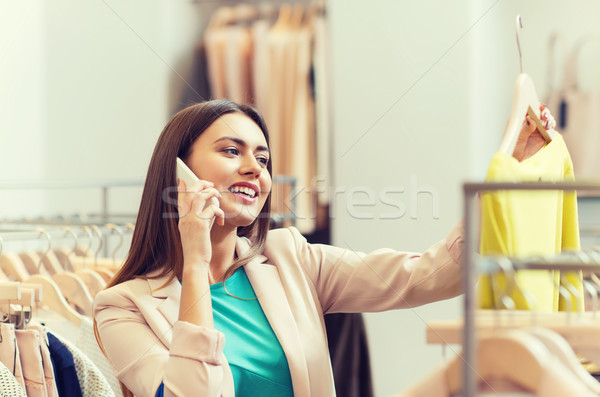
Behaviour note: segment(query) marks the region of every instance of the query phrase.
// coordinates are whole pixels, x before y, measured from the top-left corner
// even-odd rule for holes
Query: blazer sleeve
[[[217,330],[177,320],[172,329],[171,347],[167,348],[149,325],[139,307],[139,303],[130,290],[117,286],[98,293],[95,303],[95,316],[101,341],[114,368],[117,378],[122,382],[138,397],[154,396],[160,384],[164,383],[164,396],[220,396],[223,373],[221,360],[224,343],[224,335]],[[161,315],[155,311],[153,315]]]
[[[462,288],[462,276],[463,226],[461,221],[449,234],[447,238],[436,243],[423,253],[403,252],[387,249],[380,249],[368,254],[327,245],[311,244],[294,228],[290,228],[295,244],[299,262],[316,289],[324,314],[338,312],[373,312],[412,307],[460,295]]]

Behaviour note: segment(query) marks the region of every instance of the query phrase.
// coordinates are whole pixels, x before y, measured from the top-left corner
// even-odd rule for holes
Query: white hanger
[[[536,125],[538,131],[539,131],[548,143],[554,138],[556,132],[553,130],[546,130],[541,123],[540,118],[540,102],[538,98],[536,90],[531,77],[523,72],[522,56],[519,39],[519,29],[522,28],[521,18],[519,14],[516,19],[516,35],[519,54],[521,72],[516,80],[512,105],[511,114],[500,145],[499,151],[507,154],[512,155],[524,121],[526,116],[529,115],[531,119]]]

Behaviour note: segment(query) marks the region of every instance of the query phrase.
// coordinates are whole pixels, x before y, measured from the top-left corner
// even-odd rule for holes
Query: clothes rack
[[[555,190],[583,192],[600,194],[600,184],[591,183],[569,182],[554,183],[550,182],[526,182],[521,183],[467,183],[463,184],[464,201],[463,205],[465,229],[463,266],[464,296],[463,309],[464,313],[463,340],[463,371],[462,375],[463,397],[475,397],[477,393],[477,384],[473,368],[476,368],[476,352],[477,346],[475,320],[476,298],[476,278],[482,258],[477,258],[476,254],[477,248],[476,242],[478,228],[477,223],[478,217],[474,203],[478,193],[505,190],[530,190],[551,191]],[[532,260],[527,263],[528,266],[543,265],[538,261]],[[545,263],[546,268],[554,268],[552,264]]]
[[[78,180],[41,180],[19,181],[0,181],[0,190],[43,190],[66,189],[80,189],[91,188],[100,189],[101,199],[100,212],[89,214],[89,216],[95,219],[89,221],[84,219],[57,219],[53,218],[49,219],[1,219],[0,223],[40,224],[69,225],[73,226],[80,225],[102,225],[116,218],[126,221],[134,221],[137,214],[110,213],[109,208],[109,195],[111,191],[117,188],[136,187],[143,187],[145,181],[135,179],[127,180],[123,180],[101,179],[103,180],[84,181]],[[285,221],[290,221],[292,225],[295,225],[296,219],[296,196],[292,194],[290,200],[290,204],[289,211],[285,213],[275,213],[271,214],[272,220],[276,223],[281,223]],[[297,183],[297,178],[292,176],[283,175],[279,175],[272,178],[273,185],[288,185],[291,192],[295,192]],[[108,255],[108,251],[103,254]]]

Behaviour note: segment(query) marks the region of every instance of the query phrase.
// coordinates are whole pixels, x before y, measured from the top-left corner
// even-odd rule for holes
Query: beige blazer
[[[335,396],[334,385],[323,318],[325,313],[379,311],[411,307],[459,295],[461,282],[460,257],[462,250],[461,226],[457,226],[446,239],[439,242],[422,254],[382,249],[366,254],[326,245],[309,244],[294,227],[269,231],[265,252],[246,265],[245,270],[261,306],[281,345],[288,361],[295,396]],[[154,396],[162,380],[165,396],[234,396],[233,378],[226,358],[223,354],[224,336],[220,331],[177,320],[181,286],[176,279],[163,288],[158,289],[168,278],[134,279],[100,292],[95,299],[95,314],[101,339],[118,377],[136,396]],[[239,238],[236,247],[237,255],[242,255],[251,247],[247,239]]]

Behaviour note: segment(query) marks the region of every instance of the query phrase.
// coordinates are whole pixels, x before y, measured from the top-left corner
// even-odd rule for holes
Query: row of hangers
[[[16,282],[22,286],[22,291],[26,291],[32,286],[43,287],[35,294],[35,303],[47,307],[76,325],[81,325],[82,316],[92,316],[93,300],[96,294],[104,288],[119,268],[120,262],[116,257],[117,252],[124,242],[124,233],[133,229],[131,224],[119,226],[115,224],[107,224],[103,226],[89,225],[80,227],[79,231],[84,233],[88,240],[88,247],[80,246],[79,238],[72,228],[67,226],[52,230],[36,229],[22,229],[0,230],[0,291],[7,285],[7,291],[11,291],[11,282]],[[35,240],[44,239],[47,245],[44,251],[26,250],[19,252],[4,252],[4,244],[5,240],[18,241]],[[99,257],[99,253],[104,245],[106,232],[113,232],[119,234],[119,242],[113,252],[112,258]],[[73,239],[73,247],[55,246],[51,234],[60,240],[68,237]],[[3,313],[7,313],[14,303],[14,299],[22,299],[11,295],[12,300],[8,307],[4,307]],[[90,249],[95,237],[99,246],[93,254]],[[21,313],[20,319],[27,315],[21,304],[21,310],[12,313]],[[14,323],[24,325],[23,320]]]
[[[525,299],[532,299],[527,293],[521,290],[515,278],[515,272],[524,268],[531,269],[537,266],[545,269],[552,268],[553,264],[562,270],[570,266],[576,269],[584,268],[600,270],[600,246],[585,250],[561,254],[551,258],[534,257],[514,260],[504,257],[483,257],[484,271],[490,272],[494,264],[507,281],[507,288],[503,290],[500,299],[505,310],[476,310],[475,319],[477,338],[476,367],[471,368],[479,384],[500,379],[508,381],[536,395],[544,377],[549,375],[546,371],[561,370],[572,383],[571,387],[596,395],[600,394],[600,384],[583,368],[577,353],[595,363],[600,363],[600,317],[598,313],[598,294],[600,290],[600,278],[593,272],[584,281],[584,291],[591,296],[592,312],[584,312],[583,307],[584,296],[580,296],[574,288],[570,288],[566,277],[561,280],[564,286],[559,287],[559,292],[567,303],[567,312],[542,312],[514,310],[515,305],[510,296],[513,289],[517,289]],[[426,343],[446,345],[462,343],[463,325],[461,320],[427,322]],[[444,370],[447,380],[448,389],[451,395],[460,392],[462,388],[464,357],[459,355],[446,363]],[[574,306],[581,310],[571,311]],[[531,307],[535,307],[535,302],[530,302]]]
[[[316,15],[324,16],[326,12],[326,8],[323,1],[311,1],[308,5],[284,3],[277,8],[272,3],[264,2],[255,7],[244,2],[233,7],[227,6],[221,7],[214,12],[206,29],[217,29],[233,25],[249,26],[253,22],[260,20],[269,20],[273,22],[273,29],[280,30],[290,30],[297,29],[310,22]]]

